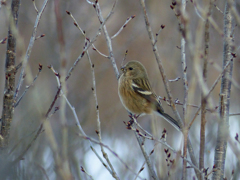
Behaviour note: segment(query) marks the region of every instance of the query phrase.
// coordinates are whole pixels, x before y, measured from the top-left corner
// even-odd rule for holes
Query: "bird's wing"
[[[163,109],[160,101],[154,92],[153,92],[148,80],[149,79],[142,80],[144,79],[133,79],[132,82],[132,87],[134,91],[149,101],[153,103],[154,107],[155,107],[157,112],[162,113],[164,113],[164,109]]]

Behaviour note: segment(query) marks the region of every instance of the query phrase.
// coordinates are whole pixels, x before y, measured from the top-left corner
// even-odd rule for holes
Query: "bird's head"
[[[121,67],[122,73],[123,71],[124,76],[131,78],[142,78],[147,76],[146,70],[142,64],[140,62],[136,61],[132,61],[128,62],[125,66]]]

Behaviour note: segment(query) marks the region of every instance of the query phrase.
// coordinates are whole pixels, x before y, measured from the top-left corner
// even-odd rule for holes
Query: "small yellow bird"
[[[129,61],[125,66],[121,67],[122,73],[118,81],[118,93],[121,101],[126,110],[133,114],[138,115],[150,114],[154,112],[155,112],[166,120],[173,126],[178,130],[180,130],[180,128],[178,122],[173,118],[164,112],[164,109],[163,109],[160,101],[157,96],[153,91],[151,87],[149,82],[147,73],[145,68],[140,62],[136,61]]]

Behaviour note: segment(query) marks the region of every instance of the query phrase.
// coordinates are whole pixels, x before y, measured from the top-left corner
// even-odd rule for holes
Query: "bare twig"
[[[109,150],[116,158],[120,160],[120,162],[124,165],[126,169],[130,170],[134,175],[136,175],[138,174],[134,172],[134,170],[125,163],[116,152],[111,149],[111,148],[104,144],[99,142],[99,141],[92,139],[91,137],[79,135],[79,137],[83,138],[84,139],[89,140],[94,143],[98,144]],[[138,177],[141,179],[144,179],[140,177]]]
[[[155,39],[154,45],[157,43],[157,39],[160,33],[165,27],[165,25],[161,25],[161,26],[159,30],[156,34],[156,38]]]
[[[144,129],[143,132],[145,133],[142,133],[137,129],[130,124],[129,126],[128,124],[128,129],[132,129],[130,130],[136,131],[136,133],[137,133],[141,136],[150,140],[152,140],[162,144],[168,148],[169,149],[176,154],[179,154],[179,152],[177,151],[169,145],[167,143],[165,138],[161,138],[161,140],[158,140],[160,139],[154,137],[150,134],[148,134]],[[181,157],[182,158],[188,162],[193,168],[201,174],[202,173],[198,167],[194,165],[191,161],[185,158],[184,156],[180,155]]]
[[[34,39],[36,40],[40,38],[45,37],[45,34],[43,34],[38,36]]]
[[[91,68],[92,74],[92,80],[93,84],[92,91],[94,96],[95,102],[96,111],[97,119],[97,125],[98,129],[97,134],[99,138],[99,142],[102,143],[101,134],[101,124],[99,112],[99,108],[97,96],[96,85],[95,73],[94,68],[94,64],[93,64],[89,55],[88,50],[87,53],[86,51],[87,55]],[[110,172],[115,179],[119,180],[120,178],[118,177],[116,172],[112,164],[109,159],[107,154],[102,146],[101,145],[101,149],[103,156],[106,160],[111,170],[111,172]]]
[[[97,38],[100,34],[103,27],[105,27],[105,23],[106,23],[113,13],[114,7],[115,9],[116,2],[116,0],[112,8],[112,9],[106,18],[106,19],[101,21],[101,24],[98,30],[95,35],[89,42],[87,45],[85,45],[83,52],[81,54],[74,63],[73,65],[68,72],[68,73],[65,80],[67,81],[71,75],[72,73],[72,72],[80,60],[81,60],[85,53],[88,48],[95,42]],[[87,0],[88,3],[92,4],[93,3]],[[117,72],[118,72],[117,68],[116,67]],[[115,65],[116,66],[116,62]]]
[[[69,16],[70,14],[70,16],[73,20],[74,21],[74,25],[79,29],[87,41],[90,42],[89,38],[87,38],[85,31],[83,31],[81,27],[79,25],[74,17],[71,12],[67,11],[66,12]],[[108,58],[108,56],[102,53],[97,49],[93,43],[92,44],[93,50],[97,52],[104,57]]]
[[[81,171],[85,173],[89,178],[93,180],[93,177],[87,172],[86,171],[81,165]]]
[[[36,6],[35,0],[32,0],[34,7],[38,15],[39,10],[38,12],[38,10]]]
[[[0,44],[5,44],[7,39],[7,37],[5,38],[1,40],[0,39]]]
[[[113,53],[113,51],[111,39],[108,33],[106,26],[105,25],[101,28],[103,28],[103,32],[105,37],[108,49],[109,55],[109,57],[108,57],[111,61],[115,74],[115,75],[118,80],[119,76],[119,73],[116,63]],[[95,8],[98,18],[100,22],[101,25],[103,21],[104,23],[104,21],[98,1],[96,1],[93,7]],[[113,7],[110,13],[109,14],[109,15],[113,13],[115,7],[117,2],[117,0],[115,0],[114,5],[113,3]]]
[[[170,79],[167,81],[171,82],[175,82],[181,79],[182,78],[178,77],[177,78],[170,80]]]
[[[135,16],[135,15],[128,17],[126,21],[116,34],[111,37],[111,39],[112,39],[119,35],[120,33],[127,25]]]
[[[229,116],[239,116],[240,114],[240,113],[233,113],[229,114]]]
[[[43,65],[39,64],[39,70],[32,83],[28,86],[26,86],[25,90],[18,100],[16,102],[14,105],[15,109],[17,107],[19,103],[22,99],[29,89],[29,88],[33,86],[38,77],[41,72],[42,68],[42,66]]]
[[[25,56],[22,67],[18,82],[16,90],[14,95],[14,99],[16,100],[18,96],[18,94],[23,82],[23,78],[25,71],[25,69],[29,60],[30,55],[36,38],[37,29],[42,15],[44,10],[45,10],[46,6],[48,2],[48,0],[45,0],[42,7],[40,12],[38,13],[33,30],[33,33],[30,40]]]

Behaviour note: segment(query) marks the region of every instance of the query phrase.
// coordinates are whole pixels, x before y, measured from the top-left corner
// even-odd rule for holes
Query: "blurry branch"
[[[178,77],[174,79],[169,80],[171,79],[167,80],[170,82],[175,82],[181,79],[182,78]]]
[[[35,0],[32,0],[33,4],[34,7],[38,15],[38,10],[36,6]]]
[[[183,108],[183,122],[184,130],[183,132],[184,138],[183,155],[186,159],[187,157],[187,145],[188,129],[185,128],[188,122],[187,122],[189,118],[188,117],[187,110],[188,110],[187,106],[188,98],[188,86],[187,73],[186,54],[185,49],[186,51],[186,41],[182,33],[181,42],[181,55],[182,73],[183,83],[184,89]],[[185,180],[187,175],[187,171],[186,167],[187,165],[187,161],[183,160],[182,179],[183,180]],[[182,11],[186,12],[186,0],[182,0],[182,4],[181,7]],[[180,23],[179,22],[180,29],[184,29],[186,24]]]
[[[222,30],[221,29],[217,24],[213,18],[210,14],[207,15],[205,10],[202,9],[199,5],[196,0],[194,0],[193,2],[192,0],[194,7],[198,10],[196,11],[200,12],[200,16],[202,17],[205,22],[206,18],[206,14],[207,16],[207,20],[208,18],[209,22],[219,34],[222,38],[223,36],[224,35]]]
[[[36,40],[40,38],[45,37],[45,34],[43,34],[38,36],[34,39]]]
[[[223,11],[215,4],[213,4],[216,9],[222,14],[223,14]]]
[[[155,40],[154,45],[157,43],[157,39],[160,33],[165,27],[165,25],[161,25],[160,29],[159,30],[156,34],[156,36]],[[169,79],[169,81],[170,81],[170,80]]]
[[[232,76],[231,78],[227,76],[226,78],[230,81],[231,81],[232,85],[240,90],[240,86],[235,79],[234,80]],[[214,66],[214,68],[220,72],[222,72],[222,68],[217,64],[213,62],[214,63],[210,63]],[[236,54],[234,53],[232,53],[233,59],[230,60],[233,61],[234,59],[235,57],[236,59]]]
[[[176,119],[182,130],[183,130],[183,124],[180,116],[173,101],[173,99],[172,95],[170,91],[169,85],[160,57],[156,44],[153,43],[155,42],[154,38],[148,17],[144,0],[140,0],[140,3],[142,7],[145,21],[146,28],[149,36],[150,41],[151,41],[154,54],[159,67],[160,72],[163,80],[164,84],[168,97],[171,107],[175,115]],[[195,166],[197,166],[197,162],[193,151],[192,145],[189,138],[186,140],[188,141],[187,145],[188,147],[188,151],[190,155],[192,161]],[[196,169],[195,172],[198,178],[200,178],[200,174]]]
[[[104,144],[99,142],[100,141],[95,140],[90,137],[81,135],[79,133],[79,137],[90,141],[94,143],[99,144],[101,146],[102,146],[110,151],[116,158],[120,160],[120,161],[125,167],[127,169],[133,173],[135,175],[137,175],[137,173],[135,173],[135,171],[124,162],[116,152],[111,149],[111,148]],[[139,177],[137,178],[139,178],[143,180],[143,178]]]
[[[61,87],[59,88],[58,89],[52,102],[46,114],[45,115],[44,120],[43,118],[42,122],[39,127],[36,134],[35,135],[32,140],[27,146],[25,150],[13,161],[13,164],[16,163],[21,160],[26,153],[30,148],[37,138],[43,131],[43,125],[44,121],[50,119],[48,118],[52,116],[52,114],[50,114],[50,113],[56,102],[58,98],[60,93]],[[53,114],[55,113],[57,109],[56,108]]]
[[[223,75],[228,67],[229,67],[230,63],[232,63],[233,59],[229,60],[231,61],[228,61],[222,70],[222,71],[217,78],[210,89],[209,90],[207,94],[205,96],[205,100],[207,100],[211,93],[213,91],[220,79]],[[200,112],[201,106],[200,106],[195,114],[194,118],[193,118],[188,127],[190,130],[190,128],[198,114]],[[206,109],[204,110],[212,112],[216,113],[216,111],[218,107],[218,106],[214,108],[212,106],[211,109]],[[216,116],[219,117],[219,115]]]
[[[116,0],[112,8],[112,9],[108,15],[103,22],[102,20],[100,24],[100,26],[94,37],[90,40],[87,41],[90,43],[85,43],[84,49],[82,53],[81,54],[74,63],[73,65],[68,72],[68,73],[65,79],[67,81],[71,75],[72,73],[72,72],[80,60],[81,60],[85,53],[88,48],[95,42],[97,38],[101,33],[102,28],[105,27],[105,23],[106,23],[113,13],[114,7],[115,9],[116,2]],[[92,4],[93,3],[87,0],[88,3]],[[67,11],[66,11],[70,16],[71,13]],[[116,66],[116,63],[115,64]]]
[[[231,11],[234,16],[234,17],[237,22],[238,26],[240,26],[240,15],[237,10],[236,7],[236,5],[235,0],[227,0],[228,2],[229,8],[230,6]]]
[[[240,113],[233,113],[229,114],[229,116],[239,116],[240,114]]]
[[[61,90],[62,94],[64,91],[65,96],[67,96],[67,89],[65,80],[66,74],[67,57],[66,56],[65,40],[63,32],[63,21],[61,13],[60,4],[60,0],[54,0],[54,10],[56,21],[56,27],[59,47],[60,63],[60,72],[61,76],[57,76],[59,79],[61,87],[62,87]],[[61,109],[60,113],[61,133],[61,151],[59,151],[60,157],[61,166],[61,171],[57,171],[60,176],[62,172],[63,173],[65,177],[72,177],[69,160],[69,150],[68,141],[69,137],[68,130],[66,114],[66,102],[64,98],[60,98],[60,105]]]
[[[201,121],[200,138],[200,142],[199,161],[199,169],[204,169],[204,164],[205,142],[205,137],[206,119],[206,111],[207,101],[208,96],[205,96],[202,92],[201,94]],[[207,80],[207,69],[208,63],[209,45],[209,37],[210,39],[209,32],[209,21],[207,18],[204,25],[204,47],[203,69],[202,73],[203,79],[206,84]],[[211,0],[205,0],[205,8],[207,12],[208,12],[210,16],[211,14],[212,3]]]
[[[240,160],[240,155],[239,146],[240,142],[238,136],[238,134],[236,134],[235,139],[236,140],[235,142],[230,135],[230,133],[227,138],[228,140],[228,144],[229,142],[230,147],[238,160],[239,162]],[[236,144],[236,141],[239,143]]]
[[[235,49],[234,46],[234,35],[233,35],[235,24],[234,26],[234,21],[233,16],[230,10],[229,6],[227,2],[225,2],[224,19],[224,32],[223,55],[223,68],[229,60],[230,61],[231,61],[230,66],[227,68],[222,77],[221,88],[219,103],[220,111],[219,109],[220,120],[218,126],[217,138],[215,150],[215,154],[214,161],[215,167],[221,169],[214,172],[213,173],[213,179],[223,179],[225,164],[227,146],[227,142],[229,131],[229,114],[230,98],[231,86],[231,82],[229,78],[231,79],[232,75],[233,63],[231,60],[233,58],[233,53]]]
[[[120,33],[127,25],[135,16],[135,15],[128,17],[126,21],[116,34],[111,37],[111,39],[112,39],[119,35]]]
[[[34,163],[42,172],[45,176],[46,180],[50,180],[45,169],[39,164],[39,163],[35,162]]]
[[[14,109],[15,108],[17,107],[19,103],[22,99],[29,89],[31,87],[32,87],[40,74],[42,69],[42,66],[39,62],[39,66],[38,70],[39,70],[32,83],[28,86],[26,86],[25,90],[19,98],[14,105]]]
[[[10,133],[11,122],[13,117],[14,111],[14,100],[15,78],[15,72],[14,74],[15,69],[16,49],[16,35],[17,34],[12,31],[17,31],[18,17],[20,2],[20,0],[12,0],[11,9],[10,21],[8,33],[8,37],[6,54],[5,65],[5,82],[3,100],[2,111],[0,123],[0,150],[7,147],[9,139]],[[3,42],[6,41],[5,39]]]
[[[5,44],[7,39],[7,37],[5,38],[1,40],[0,39],[0,44]]]
[[[44,10],[45,9],[48,2],[48,0],[45,0],[42,6],[42,8],[40,12],[38,13],[33,30],[33,32],[27,49],[24,60],[22,64],[22,67],[18,82],[17,87],[15,91],[14,98],[16,100],[18,96],[19,91],[23,82],[23,77],[25,73],[25,69],[29,60],[30,55],[36,38],[37,30],[40,20]]]
[[[92,176],[88,173],[87,173],[85,169],[81,166],[81,171],[85,173],[90,179],[94,180]]]

